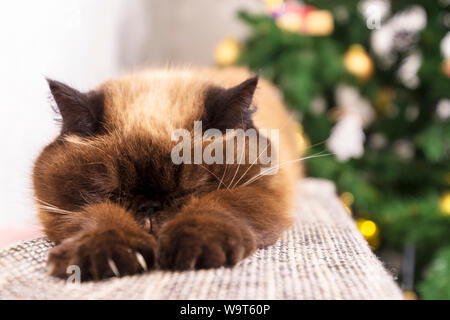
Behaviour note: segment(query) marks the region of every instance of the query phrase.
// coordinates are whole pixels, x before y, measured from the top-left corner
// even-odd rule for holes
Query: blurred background
[[[450,0],[358,0],[336,1],[322,0],[300,1],[266,0],[169,0],[27,1],[19,1],[0,3],[0,34],[2,42],[0,65],[0,90],[4,102],[1,110],[3,146],[0,167],[2,182],[0,194],[3,213],[0,217],[0,246],[39,234],[32,199],[30,176],[33,160],[45,144],[56,135],[58,128],[53,120],[45,77],[61,80],[81,90],[87,90],[107,78],[144,66],[179,65],[246,65],[276,83],[287,104],[299,120],[298,141],[307,145],[309,155],[332,154],[306,161],[308,175],[332,180],[336,183],[342,203],[376,254],[381,257],[388,269],[395,274],[407,298],[450,299]]]

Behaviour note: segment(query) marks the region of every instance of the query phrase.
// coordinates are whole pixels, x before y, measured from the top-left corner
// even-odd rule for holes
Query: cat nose
[[[152,213],[156,211],[162,207],[161,202],[156,200],[147,200],[145,201],[140,203],[138,207],[138,212]]]

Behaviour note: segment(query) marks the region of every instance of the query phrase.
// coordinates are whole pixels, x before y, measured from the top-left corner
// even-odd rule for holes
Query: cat
[[[285,107],[275,86],[265,79],[252,75],[247,69],[235,67],[222,69],[208,68],[146,70],[107,81],[92,91],[82,92],[58,81],[47,79],[50,91],[61,119],[61,132],[41,153],[35,162],[32,177],[39,219],[48,238],[57,244],[49,253],[47,265],[50,274],[62,278],[68,278],[67,267],[73,265],[80,267],[82,280],[99,280],[110,277],[141,273],[156,267],[172,270],[211,268],[234,265],[260,248],[273,244],[294,221],[291,211],[296,183],[302,174],[302,169],[296,160],[300,156],[296,135],[296,124]],[[216,129],[224,133],[223,139],[228,139],[226,129],[255,129],[259,136],[262,128],[279,130],[279,139],[267,142],[276,145],[279,160],[272,174],[261,174],[263,165],[258,161],[226,164],[174,164],[171,158],[172,149],[177,142],[172,136],[175,129],[194,130],[194,121],[202,121],[203,130]],[[244,151],[247,158],[251,142],[246,138]]]

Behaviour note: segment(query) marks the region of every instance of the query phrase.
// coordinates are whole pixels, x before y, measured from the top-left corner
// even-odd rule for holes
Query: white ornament
[[[443,120],[445,120],[450,117],[450,99],[441,99],[438,104],[437,107],[436,112],[439,118]]]
[[[373,121],[375,117],[375,113],[371,105],[368,100],[364,98],[359,94],[358,90],[353,87],[343,85],[337,86],[335,97],[336,95],[336,101],[341,113],[345,116],[347,114],[356,114],[360,117],[362,121],[362,125],[365,127]]]
[[[365,137],[362,127],[361,118],[354,114],[352,115],[347,115],[336,123],[332,130],[330,137],[327,142],[328,149],[332,151],[340,161],[345,161],[351,158],[358,158],[362,156],[364,151],[364,147],[363,145]]]
[[[441,42],[440,48],[441,48],[442,55],[447,59],[450,59],[450,30],[444,37]]]
[[[419,85],[420,81],[417,75],[419,69],[422,63],[422,59],[420,53],[413,53],[406,57],[402,63],[398,71],[398,76],[405,86],[411,89],[415,88]]]
[[[421,6],[413,5],[408,9],[395,15],[380,27],[373,31],[371,35],[371,45],[375,53],[382,58],[389,58],[392,52],[393,48],[398,46],[401,44],[395,43],[395,36],[402,32],[405,32],[411,35],[410,39],[415,39],[415,37],[420,31],[424,29],[427,23],[427,18],[425,10]]]
[[[414,146],[412,142],[408,140],[402,139],[395,141],[393,145],[393,149],[397,156],[401,158],[406,160],[411,159],[414,155]]]
[[[375,114],[372,107],[368,101],[362,97],[355,88],[341,85],[336,90],[336,100],[338,104],[338,112],[339,118],[336,124],[332,129],[331,134],[327,142],[327,146],[336,156],[338,160],[343,161],[353,158],[358,158],[362,156],[364,152],[364,143],[365,137],[363,128],[374,120]]]
[[[392,19],[392,22],[396,30],[402,29],[406,29],[412,32],[418,32],[422,30],[426,27],[427,22],[427,18],[426,11],[420,5],[414,5],[400,13],[395,15]]]
[[[390,25],[385,25],[371,33],[371,45],[374,51],[378,56],[383,57],[389,56],[392,50],[395,31]]]

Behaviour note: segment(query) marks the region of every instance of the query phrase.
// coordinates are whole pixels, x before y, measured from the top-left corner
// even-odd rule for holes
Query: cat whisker
[[[41,209],[45,210],[49,212],[61,214],[65,215],[69,214],[73,214],[73,212],[61,209],[54,207],[43,205],[41,205],[37,206]]]
[[[243,146],[242,151],[239,159],[237,168],[233,177],[230,183],[227,188],[228,190],[229,188],[232,184],[239,170],[242,159],[243,154],[244,156],[245,146],[245,142],[244,144],[244,148]]]
[[[332,155],[334,153],[326,154],[322,154],[323,151],[315,155],[300,158],[292,160],[289,160],[282,163],[269,169],[262,173],[260,173],[251,178],[242,185],[245,186],[251,183],[269,173],[271,173],[280,168],[293,163],[303,161],[305,160],[319,157]]]
[[[246,145],[245,142],[245,137],[244,140],[244,148],[243,146],[242,150],[238,164],[236,171],[230,183],[227,188],[228,189],[232,184],[239,170],[243,155],[245,156],[244,154]],[[241,112],[241,120],[242,126],[244,129],[244,124],[242,110]]]
[[[235,188],[241,180],[242,179],[243,179],[246,174],[251,168],[259,159],[261,156],[267,149],[271,144],[271,143],[270,139],[264,150],[259,154],[257,159],[251,164],[239,179],[232,187],[233,188]],[[289,122],[290,121],[286,121],[284,125],[278,129],[280,130],[278,131],[282,131],[286,126]],[[293,118],[294,114],[292,112],[287,120],[290,120]],[[320,143],[323,143],[327,140],[324,141]]]
[[[94,165],[105,164],[102,162],[91,162],[87,163],[82,165]]]
[[[323,144],[327,142],[328,138],[326,139],[321,141],[317,143],[313,144],[309,146],[308,147],[305,151],[311,150],[312,148]]]
[[[233,188],[235,188],[238,184],[244,177],[246,174],[251,168],[259,159],[261,156],[267,149],[271,143],[271,141],[269,141],[265,148],[258,156],[249,167],[232,187]]]
[[[137,260],[137,261],[143,269],[144,271],[148,271],[147,263],[146,262],[144,258],[141,253],[137,252],[135,253]]]
[[[57,206],[51,205],[51,204],[40,199],[36,197],[34,199],[38,202],[42,203],[49,206],[55,207]]]
[[[115,263],[111,258],[108,258],[108,264],[112,272],[113,272],[116,277],[120,277],[120,274],[116,264]]]
[[[274,172],[274,170],[278,170],[280,168],[293,163],[303,161],[309,159],[332,155],[335,153],[323,154],[322,153],[323,151],[315,155],[300,158],[286,161],[263,172],[256,175],[248,180],[244,183],[243,182],[242,186],[247,186],[252,183],[264,176],[270,173]]]
[[[38,202],[43,203],[38,205],[38,206],[44,209],[57,211],[61,213],[72,214],[73,212],[71,211],[62,209],[56,206],[42,200],[36,197],[35,196],[35,200]]]
[[[226,174],[228,168],[228,164],[225,164],[225,169],[221,179],[217,188],[218,191],[221,185],[222,184],[228,188],[223,181]]]
[[[258,161],[261,156],[267,149],[271,144],[271,141],[269,141],[264,150],[259,154],[257,159],[251,164],[239,179],[232,187],[233,188],[237,186],[240,181],[244,178],[246,174],[257,161]],[[306,150],[307,151],[311,149],[316,146],[320,145],[326,142],[327,140],[326,138],[325,140],[309,146]]]
[[[256,179],[266,175],[273,172],[286,165],[305,160],[312,158],[317,158],[323,156],[327,156],[331,154],[320,155],[323,151],[313,156],[300,158],[299,159],[289,160],[279,164],[265,171],[258,174],[251,178],[242,185],[245,186],[249,184],[255,180],[253,179]]]

